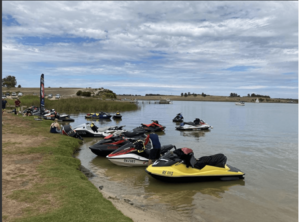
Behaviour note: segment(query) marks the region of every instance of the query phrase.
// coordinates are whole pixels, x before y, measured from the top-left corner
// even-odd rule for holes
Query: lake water
[[[196,157],[222,153],[226,155],[228,164],[238,168],[246,174],[244,180],[229,182],[204,182],[185,184],[171,184],[158,181],[148,175],[143,167],[121,167],[113,164],[104,157],[99,157],[93,154],[88,147],[101,139],[97,138],[87,138],[77,156],[85,167],[92,171],[96,175],[91,180],[97,187],[103,185],[105,190],[120,198],[126,198],[132,200],[136,206],[157,211],[164,211],[171,217],[186,221],[254,221],[258,222],[277,221],[298,221],[298,105],[294,104],[260,103],[248,103],[244,106],[238,106],[230,102],[207,102],[175,101],[171,104],[155,104],[144,101],[139,103],[139,111],[122,112],[123,118],[118,121],[96,121],[98,127],[118,125],[126,125],[125,129],[130,130],[138,126],[142,123],[151,123],[151,120],[158,120],[160,124],[166,126],[165,133],[159,133],[161,145],[174,144],[177,148],[188,147],[193,149]],[[201,131],[183,132],[175,130],[176,123],[171,121],[179,111],[183,114],[185,121],[192,121],[197,117],[204,120],[214,128],[209,131]],[[91,121],[84,118],[85,114],[73,115],[75,122],[70,124],[74,126]]]

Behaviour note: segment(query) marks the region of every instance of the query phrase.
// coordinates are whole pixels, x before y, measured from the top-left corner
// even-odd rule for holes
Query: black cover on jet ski
[[[178,149],[173,152],[173,153],[177,155],[179,158],[183,160],[187,167],[192,166],[190,167],[194,167],[198,169],[201,169],[207,165],[219,167],[224,167],[227,161],[227,157],[223,154],[217,154],[209,156],[204,156],[196,160],[193,153],[186,154],[180,149]]]
[[[126,131],[128,132],[124,132],[120,135],[124,135],[126,137],[131,137],[140,136],[144,134],[144,131],[136,131],[130,132]]]
[[[223,154],[216,154],[214,155],[208,156],[204,156],[200,158],[199,159],[195,165],[195,168],[201,169],[207,165],[215,166],[220,167],[224,167],[227,161],[227,157]]]

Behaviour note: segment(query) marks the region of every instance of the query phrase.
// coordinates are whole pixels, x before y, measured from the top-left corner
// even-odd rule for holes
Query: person
[[[183,117],[180,112],[179,114],[178,112],[177,116],[181,119],[183,119]]]
[[[24,115],[25,116],[31,116],[32,114],[32,110],[31,109],[27,109]]]
[[[15,102],[15,110],[16,108],[15,114],[18,115],[20,111],[20,107],[21,101],[17,98]]]
[[[3,115],[3,114],[5,110],[7,101],[3,98],[2,99],[2,117]],[[3,125],[3,120],[2,123]]]
[[[160,157],[161,146],[158,135],[153,132],[155,131],[153,131],[146,137],[145,142],[145,146],[150,142],[151,145],[149,158],[148,163],[148,165],[151,165],[154,161]]]
[[[54,119],[56,120],[51,124],[50,129],[50,133],[61,133],[61,129],[59,123],[58,124],[58,119]]]
[[[91,129],[95,132],[99,132],[97,130],[98,128],[94,123],[93,121],[90,126],[91,126]]]
[[[198,118],[197,117],[194,121],[195,126],[196,125],[199,125],[200,123],[200,119]]]

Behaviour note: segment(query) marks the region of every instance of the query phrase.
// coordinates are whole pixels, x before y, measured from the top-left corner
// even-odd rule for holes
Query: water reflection
[[[97,120],[98,125],[111,126],[119,124],[126,125],[125,130],[131,130],[139,126],[143,123],[150,123],[152,119],[157,119],[159,123],[166,126],[166,131],[157,133],[162,145],[173,144],[178,148],[183,147],[193,148],[196,158],[203,156],[219,153],[224,153],[228,158],[228,163],[246,171],[247,187],[243,180],[231,182],[213,182],[182,184],[167,184],[154,179],[146,173],[144,167],[135,167],[131,168],[116,166],[104,157],[98,157],[92,153],[88,147],[101,139],[95,138],[86,138],[78,155],[82,165],[91,170],[96,175],[90,180],[97,186],[104,185],[103,191],[110,192],[121,198],[127,198],[159,212],[166,208],[172,215],[179,211],[185,215],[186,221],[204,221],[205,216],[209,217],[206,221],[231,221],[225,216],[239,215],[252,216],[250,212],[257,212],[255,221],[260,222],[267,221],[274,216],[282,221],[289,221],[297,217],[297,205],[298,195],[297,191],[298,141],[298,106],[293,106],[281,104],[248,104],[244,107],[238,107],[231,103],[205,102],[187,102],[175,101],[172,105],[146,104],[139,105],[140,109],[136,111],[122,112],[122,120],[117,121]],[[179,131],[174,128],[177,124],[172,121],[174,115],[181,111],[187,120],[191,120],[196,116],[200,116],[215,127],[210,131]],[[84,118],[85,114],[81,114],[77,117],[72,115],[76,122],[70,124],[74,126],[91,121]],[[278,120],[287,126],[283,132],[278,126]],[[293,203],[287,208],[291,211],[286,211],[287,207],[286,203]],[[234,221],[239,221],[236,217]]]
[[[171,203],[173,200],[182,198],[184,199],[188,197],[188,196],[192,197],[196,193],[200,192],[200,193],[209,195],[221,198],[221,194],[228,190],[230,186],[239,185],[245,185],[245,182],[242,180],[236,181],[220,182],[216,181],[212,182],[179,183],[166,183],[155,179],[148,175],[145,171],[146,167],[124,167],[118,166],[112,163],[104,157],[95,157],[91,162],[94,173],[100,176],[104,176],[108,178],[112,181],[116,181],[121,182],[127,185],[134,186],[134,188],[144,187],[148,195],[158,195],[163,201]],[[167,199],[166,196],[170,196]]]
[[[233,186],[245,186],[245,180],[233,181],[225,181],[185,183],[167,183],[154,179],[145,172],[145,167],[121,167],[113,164],[104,157],[95,157],[91,162],[90,168],[96,176],[93,182],[97,184],[101,183],[113,190],[116,196],[121,196],[128,193],[130,189],[131,195],[136,196],[136,201],[145,204],[154,203],[154,202],[165,205],[169,208],[184,213],[190,213],[195,207],[193,203],[195,196],[200,193],[203,194],[201,198],[205,198],[204,194],[218,198],[222,198],[224,193],[229,190]],[[115,187],[119,187],[117,189],[113,189]]]
[[[181,131],[180,134],[181,136],[190,137],[197,137],[195,138],[203,137],[205,136],[205,132],[210,131],[208,130],[205,131],[203,130],[199,131]]]

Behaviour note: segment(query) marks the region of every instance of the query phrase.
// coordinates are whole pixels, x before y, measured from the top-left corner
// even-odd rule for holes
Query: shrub
[[[82,96],[90,97],[91,96],[91,92],[82,92]]]
[[[83,95],[82,94],[82,91],[80,90],[78,91],[77,91],[76,95],[79,96]]]

